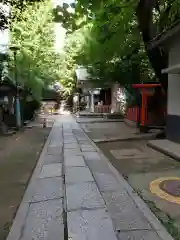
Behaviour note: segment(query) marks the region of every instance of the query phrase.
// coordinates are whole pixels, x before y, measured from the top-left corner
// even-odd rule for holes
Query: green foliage
[[[43,0],[11,0],[4,0],[0,2],[0,29],[3,29],[9,27],[9,22],[14,19],[15,15],[7,14],[7,12],[6,8],[3,7],[5,6],[11,6],[11,8],[15,10],[16,9],[21,12],[23,12],[27,7],[36,3],[37,2],[45,1]],[[21,22],[21,17],[19,16],[20,17],[19,19]]]
[[[81,44],[81,48],[77,56],[72,59],[77,64],[85,65],[89,70],[95,83],[105,85],[118,81],[128,89],[132,83],[136,83],[147,82],[156,80],[155,75],[157,68],[160,73],[161,71],[161,67],[156,66],[155,74],[149,62],[149,55],[147,55],[147,50],[143,47],[147,45],[147,42],[143,42],[139,29],[139,23],[137,20],[136,12],[138,3],[153,7],[152,8],[146,22],[147,29],[145,29],[144,36],[148,34],[148,41],[167,28],[172,25],[175,21],[179,20],[180,12],[180,0],[162,0],[153,2],[149,0],[134,1],[134,0],[127,1],[109,0],[76,0],[73,8],[75,11],[69,11],[70,6],[66,4],[59,8],[56,12],[59,17],[58,21],[62,22],[68,32],[77,31],[78,27],[81,32],[83,24],[86,28],[85,42]],[[154,69],[159,60],[151,58],[150,61]],[[77,24],[78,20],[82,20],[80,25]],[[70,36],[73,38],[73,32]],[[151,19],[151,14],[152,13],[153,19]]]
[[[76,4],[74,3],[68,4],[66,3],[61,4],[63,5],[58,5],[53,9],[54,21],[62,24],[62,27],[66,29],[67,33],[72,33],[78,29],[79,29],[82,27],[86,24],[87,17],[84,15],[80,14],[80,12],[76,10]]]
[[[158,33],[166,30],[170,27],[175,23],[180,20],[180,0],[162,0],[158,2],[157,1],[156,9],[154,9],[153,14],[154,19],[154,23],[156,26],[156,30],[157,30],[156,34],[158,34]]]
[[[60,64],[60,82],[62,85],[66,94],[71,94],[76,84],[76,79],[75,70],[77,66],[78,62],[77,60],[82,50],[82,46],[85,40],[85,36],[87,31],[87,27],[83,27],[77,30],[72,33],[66,35],[66,37],[64,51],[62,54],[62,60]]]
[[[51,3],[47,1],[34,4],[35,5],[29,5],[22,13],[18,8],[13,9],[12,14],[15,14],[16,16],[11,24],[11,44],[19,47],[19,50],[17,52],[17,59],[16,64],[18,79],[19,84],[24,87],[31,90],[33,96],[37,99],[41,98],[42,88],[47,86],[59,78],[59,65],[60,59],[58,55],[54,51],[54,36],[52,8]],[[11,56],[10,60],[9,69],[12,79],[15,71],[15,66],[13,56],[13,52],[11,52]]]
[[[138,28],[135,12],[135,5],[131,1],[131,5],[121,1],[105,1],[100,10],[94,9],[94,18],[87,22],[88,33],[86,36],[85,44],[82,46],[81,53],[79,53],[78,63],[86,66],[89,70],[93,77],[93,82],[100,81],[105,84],[112,84],[112,82],[119,82],[128,89],[132,83],[137,83],[149,81],[153,77],[153,72],[149,65],[148,59],[146,55]]]

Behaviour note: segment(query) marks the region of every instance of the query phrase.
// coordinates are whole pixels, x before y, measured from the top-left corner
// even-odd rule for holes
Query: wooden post
[[[142,96],[141,111],[141,126],[144,126],[145,124],[145,91],[146,90],[142,89]]]
[[[142,98],[141,113],[141,119],[140,128],[140,132],[147,133],[148,131],[148,127],[146,125],[147,107],[147,98],[146,91],[143,87],[142,92]]]

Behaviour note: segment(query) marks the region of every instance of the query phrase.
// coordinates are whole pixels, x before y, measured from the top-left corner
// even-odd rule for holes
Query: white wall
[[[171,115],[179,115],[180,117],[180,74],[169,74],[168,77],[168,109],[168,114]]]
[[[180,116],[180,74],[168,74],[168,103],[167,108],[169,116],[170,115],[176,115]],[[180,64],[180,36],[177,36],[177,38],[171,42],[169,52],[169,67],[171,67],[175,65]]]

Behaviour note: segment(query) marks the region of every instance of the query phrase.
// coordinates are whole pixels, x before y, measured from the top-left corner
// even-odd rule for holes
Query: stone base
[[[132,121],[128,119],[124,118],[124,121],[126,125],[133,128],[137,128],[137,122]]]
[[[118,113],[91,113],[93,112],[81,113],[82,112],[78,113],[79,118],[87,118],[85,117],[90,118],[100,118],[115,119],[121,119],[123,118],[122,114]]]

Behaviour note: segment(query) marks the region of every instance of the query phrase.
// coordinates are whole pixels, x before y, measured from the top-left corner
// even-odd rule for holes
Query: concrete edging
[[[166,148],[167,149],[163,148],[162,148],[158,146],[151,142],[148,142],[147,145],[148,146],[155,150],[164,154],[178,161],[180,161],[180,156],[178,154],[174,153],[171,151],[170,151]]]
[[[148,206],[142,199],[134,190],[130,185],[116,169],[108,159],[103,153],[97,146],[95,143],[86,133],[81,127],[79,124],[80,123],[77,123],[79,126],[81,128],[88,138],[92,143],[92,144],[99,153],[100,153],[102,160],[104,160],[107,162],[110,169],[118,181],[123,187],[127,192],[136,205],[143,214],[150,224],[155,231],[162,240],[174,240],[170,234],[169,234],[165,228],[158,219],[155,215],[149,208]]]
[[[152,134],[150,135],[149,135],[138,137],[121,138],[117,138],[105,139],[97,139],[92,141],[95,143],[101,143],[114,142],[121,141],[119,142],[124,141],[134,141],[138,140],[136,141],[140,140],[138,141],[147,140],[151,140],[156,138],[156,134]]]

